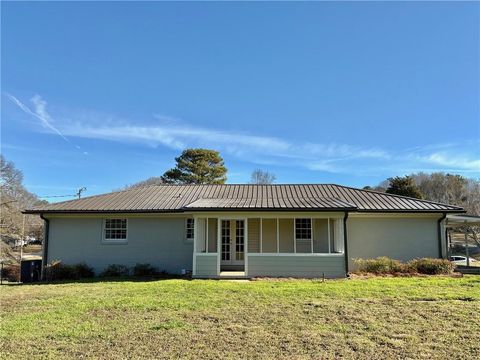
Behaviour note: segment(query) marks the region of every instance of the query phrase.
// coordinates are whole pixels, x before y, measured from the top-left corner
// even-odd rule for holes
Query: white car
[[[467,265],[467,257],[463,256],[455,255],[454,256],[450,256],[450,261],[458,265]],[[469,259],[470,263],[476,262],[477,260],[473,258],[470,257]]]

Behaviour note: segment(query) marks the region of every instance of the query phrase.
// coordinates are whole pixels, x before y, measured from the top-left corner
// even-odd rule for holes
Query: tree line
[[[400,176],[389,178],[374,187],[368,186],[364,187],[364,189],[394,194],[459,206],[463,207],[469,214],[476,215],[480,215],[480,181],[476,179],[467,178],[457,174],[452,174],[439,172],[429,173],[420,172],[400,177]]]

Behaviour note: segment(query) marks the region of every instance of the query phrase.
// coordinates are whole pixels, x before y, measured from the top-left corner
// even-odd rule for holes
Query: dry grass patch
[[[278,281],[261,280],[248,282],[194,280],[165,280],[145,282],[123,281],[110,282],[94,281],[82,283],[2,287],[0,296],[2,321],[0,330],[1,356],[9,359],[25,357],[34,358],[96,358],[113,359],[136,358],[281,358],[348,358],[373,359],[396,358],[479,358],[480,346],[477,335],[480,322],[480,277],[466,276],[462,278],[438,277],[412,278],[379,278],[331,281],[298,280]]]

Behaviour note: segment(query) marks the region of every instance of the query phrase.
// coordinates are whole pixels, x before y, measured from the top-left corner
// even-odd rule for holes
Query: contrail
[[[47,104],[39,95],[35,95],[31,100],[35,107],[35,111],[33,111],[14,96],[10,94],[6,94],[7,97],[22,110],[26,113],[30,115],[39,119],[44,127],[49,129],[58,135],[67,142],[72,145],[77,149],[81,151],[81,147],[73,143],[65,136],[56,127],[51,124],[52,119],[45,109]],[[81,152],[85,155],[89,154],[86,152]]]

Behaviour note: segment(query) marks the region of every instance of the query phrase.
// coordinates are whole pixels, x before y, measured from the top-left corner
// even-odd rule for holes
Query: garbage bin
[[[40,281],[41,273],[41,268],[42,262],[41,258],[37,258],[33,259],[22,259],[21,264],[21,272],[20,281],[23,283],[28,283]]]

